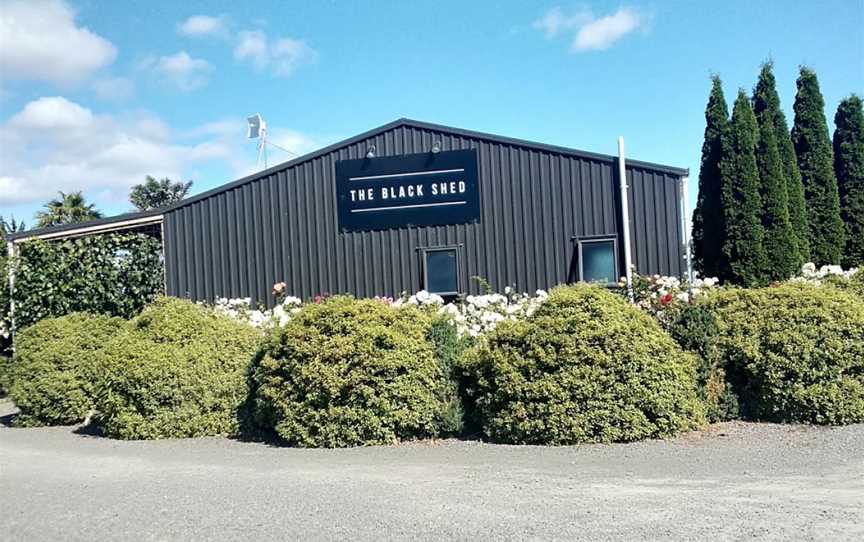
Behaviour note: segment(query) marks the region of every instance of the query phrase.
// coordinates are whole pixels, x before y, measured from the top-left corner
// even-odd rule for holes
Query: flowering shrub
[[[633,295],[636,306],[665,322],[669,320],[670,309],[679,309],[709,295],[715,289],[719,287],[719,282],[717,278],[696,278],[691,284],[676,277],[656,275],[648,276],[633,274]],[[623,276],[619,281],[617,291],[622,295],[627,296],[626,280]]]
[[[717,278],[697,278],[691,283],[672,276],[650,275],[652,276],[633,274],[633,295],[636,306],[658,318],[662,323],[667,324],[685,307],[708,297],[722,288]],[[829,285],[855,289],[854,285],[850,284],[856,276],[858,268],[846,270],[837,265],[827,265],[817,269],[814,263],[807,263],[802,266],[800,274],[786,282],[811,284],[816,286]],[[617,290],[622,296],[627,296],[626,279],[622,276],[617,285]]]
[[[423,291],[408,297],[401,298],[392,303],[395,308],[406,305],[437,308],[437,313],[451,322],[456,328],[459,335],[475,337],[491,332],[500,323],[508,320],[512,321],[532,315],[548,296],[547,292],[537,289],[534,298],[525,293],[518,294],[509,285],[502,293],[488,293],[481,295],[469,295],[462,302],[446,303],[440,296]]]
[[[301,308],[302,300],[296,297],[284,296],[273,309],[252,308],[251,298],[217,298],[213,306],[216,312],[230,317],[256,328],[266,329],[285,326]]]
[[[814,263],[807,263],[802,266],[800,275],[791,279],[790,282],[800,282],[813,284],[817,286],[822,285],[823,281],[829,283],[835,283],[850,280],[857,274],[859,268],[852,268],[844,271],[840,265],[826,265],[817,269]]]

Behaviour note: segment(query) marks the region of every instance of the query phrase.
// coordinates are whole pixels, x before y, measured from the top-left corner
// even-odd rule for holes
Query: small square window
[[[459,293],[457,252],[456,248],[448,248],[446,249],[427,249],[424,253],[424,268],[425,280],[424,284],[425,288],[428,292],[442,295],[456,295]]]
[[[616,244],[614,239],[602,239],[598,240],[579,240],[580,280],[584,282],[610,284],[617,282]]]

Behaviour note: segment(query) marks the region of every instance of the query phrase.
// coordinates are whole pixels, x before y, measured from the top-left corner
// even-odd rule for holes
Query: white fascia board
[[[61,238],[68,238],[91,234],[122,230],[150,224],[160,224],[163,219],[163,214],[146,217],[90,226],[84,226],[77,228],[25,237],[18,238],[14,239],[13,243],[20,243],[35,239],[47,240]]]

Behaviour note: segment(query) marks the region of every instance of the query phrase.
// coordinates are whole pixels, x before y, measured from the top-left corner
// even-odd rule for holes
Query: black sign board
[[[480,210],[476,150],[461,150],[341,161],[335,163],[339,226],[343,231],[360,231],[403,227],[454,224],[479,220]]]

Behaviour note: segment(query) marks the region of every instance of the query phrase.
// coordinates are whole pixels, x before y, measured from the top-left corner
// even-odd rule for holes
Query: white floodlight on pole
[[[248,126],[247,137],[251,139],[258,139],[258,147],[257,168],[261,169],[262,159],[265,170],[267,167],[267,156],[266,152],[267,136],[267,128],[265,120],[258,113],[247,118]]]
[[[266,122],[260,114],[256,114],[247,118],[248,127],[247,134],[247,138],[252,139],[259,139],[257,147],[258,153],[257,168],[261,169],[262,162],[265,169],[267,168],[267,146],[269,145],[281,150],[294,157],[298,157],[298,154],[286,148],[272,142],[268,140],[267,136],[268,132]]]

